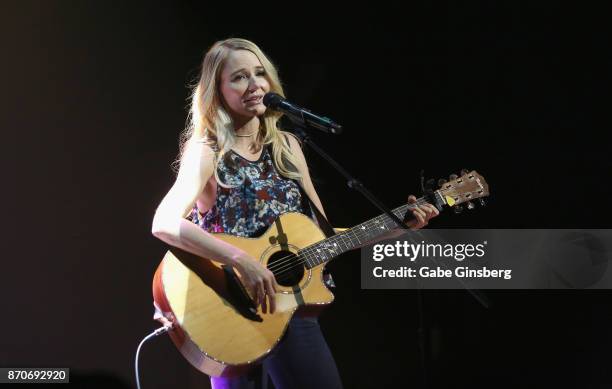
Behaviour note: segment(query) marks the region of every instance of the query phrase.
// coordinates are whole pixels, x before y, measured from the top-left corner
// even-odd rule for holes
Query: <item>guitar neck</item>
[[[386,214],[382,214],[347,230],[302,249],[299,254],[303,259],[308,269],[329,261],[339,255],[343,253],[359,247],[384,235],[399,226]],[[415,206],[426,202],[426,198],[422,197],[417,199],[416,203],[406,204],[392,210],[392,211],[400,220],[403,219],[407,211],[413,209]],[[445,201],[437,190],[434,194],[437,200]]]

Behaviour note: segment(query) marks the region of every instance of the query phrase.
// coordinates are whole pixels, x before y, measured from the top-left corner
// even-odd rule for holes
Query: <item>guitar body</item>
[[[297,213],[287,213],[278,218],[272,226],[259,238],[245,238],[224,234],[215,234],[215,237],[240,248],[269,268],[284,271],[276,277],[279,285],[276,296],[276,310],[275,314],[263,313],[260,307],[256,310],[248,304],[250,300],[234,271],[211,259],[205,259],[175,248],[166,253],[154,276],[153,285],[154,300],[167,317],[171,317],[174,326],[169,335],[179,350],[194,367],[210,376],[234,376],[246,372],[251,365],[268,355],[281,339],[287,328],[289,321],[298,308],[303,312],[330,304],[334,297],[324,284],[322,274],[325,263],[308,269],[292,256],[302,249],[326,238],[315,223],[305,215]]]

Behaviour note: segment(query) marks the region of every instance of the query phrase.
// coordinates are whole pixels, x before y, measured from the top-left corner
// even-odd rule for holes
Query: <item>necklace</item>
[[[258,132],[258,130],[253,131],[252,133],[244,135],[239,134],[235,134],[236,137],[250,137],[254,134]]]

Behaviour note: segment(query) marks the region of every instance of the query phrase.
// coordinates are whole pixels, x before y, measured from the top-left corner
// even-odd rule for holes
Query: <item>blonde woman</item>
[[[280,214],[287,212],[301,212],[311,216],[299,186],[321,213],[325,215],[323,207],[310,178],[308,167],[298,141],[292,136],[277,129],[276,124],[281,114],[267,109],[261,101],[265,93],[272,92],[285,96],[275,67],[262,51],[252,42],[242,39],[228,39],[214,44],[204,57],[200,79],[193,92],[189,123],[183,137],[176,181],[158,207],[154,217],[152,231],[155,236],[169,244],[203,257],[214,258],[219,262],[235,267],[263,310],[275,311],[276,281],[272,272],[242,250],[215,238],[210,232],[221,232],[246,237],[258,236],[266,230]],[[341,388],[341,382],[335,363],[316,319],[295,317],[290,322],[286,336],[264,361],[262,370],[268,373],[277,389],[300,388]],[[212,388],[258,388],[263,378],[255,374],[234,378],[211,378]],[[439,212],[428,204],[415,208],[412,228],[421,228]]]

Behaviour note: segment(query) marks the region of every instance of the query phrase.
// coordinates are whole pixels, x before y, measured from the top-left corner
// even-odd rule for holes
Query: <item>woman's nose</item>
[[[249,81],[249,85],[248,88],[249,92],[252,92],[262,87],[262,81],[258,78],[254,76],[252,76]]]

